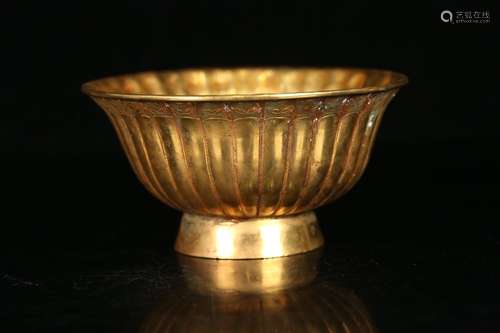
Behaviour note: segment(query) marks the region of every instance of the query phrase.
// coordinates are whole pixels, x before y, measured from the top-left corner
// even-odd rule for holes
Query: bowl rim
[[[365,94],[388,91],[394,89],[396,89],[408,84],[408,77],[404,74],[395,71],[375,68],[347,67],[328,67],[279,66],[275,67],[191,67],[175,69],[145,71],[125,74],[108,76],[86,82],[82,84],[81,91],[89,96],[114,99],[136,100],[145,101],[177,101],[181,102],[226,101],[248,101],[271,100],[296,99],[320,97],[339,96]],[[247,70],[341,70],[384,73],[393,76],[394,79],[388,84],[349,89],[323,90],[300,92],[268,93],[244,94],[190,95],[171,95],[124,93],[104,91],[95,86],[96,84],[108,79],[164,72],[172,72],[214,70]]]

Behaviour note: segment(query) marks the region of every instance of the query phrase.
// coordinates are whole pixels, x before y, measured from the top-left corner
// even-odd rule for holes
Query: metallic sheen
[[[252,218],[245,220],[243,224],[237,220],[232,221],[222,217],[210,217],[185,213],[182,219],[180,229],[176,243],[175,248],[179,253],[187,253],[193,256],[224,259],[242,259],[279,257],[307,251],[313,250],[323,245],[323,237],[317,223],[316,216],[312,211],[300,214],[280,217]]]
[[[237,260],[217,260],[187,256],[179,254],[178,260],[183,272],[184,279],[189,289],[197,293],[208,295],[212,294],[235,293],[266,293],[305,286],[309,284],[318,276],[318,264],[321,257],[322,249],[303,254],[265,259]]]
[[[276,225],[276,221],[289,221],[288,216],[298,214],[293,220],[307,224],[311,215],[303,214],[340,197],[352,188],[364,171],[384,110],[399,88],[407,82],[406,76],[388,71],[355,69],[273,68],[241,68],[151,72],[107,78],[86,83],[82,87],[106,112],[114,126],[137,177],[153,195],[168,205],[188,213],[182,221],[203,221],[214,226],[226,222],[230,225],[248,223],[260,228],[265,224]],[[198,229],[183,235],[187,228],[183,225],[176,245],[177,251],[197,256],[220,258],[249,258],[278,256],[304,252],[321,245],[321,241],[307,242],[304,234],[292,237],[286,234],[288,227],[267,229],[272,233],[253,231],[251,236],[233,244],[233,255],[221,255],[221,249],[228,245],[214,243],[208,246],[209,242],[227,242],[228,237],[214,237],[202,223],[196,223]],[[280,250],[266,252],[263,247],[265,237],[275,239]]]

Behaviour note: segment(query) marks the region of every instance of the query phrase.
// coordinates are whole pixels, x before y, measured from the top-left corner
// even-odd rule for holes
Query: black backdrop
[[[106,115],[79,90],[82,82],[104,76],[153,69],[208,66],[274,65],[355,66],[392,69],[407,74],[411,81],[391,103],[384,117],[372,159],[363,178],[353,191],[337,202],[317,211],[329,243],[350,242],[364,251],[382,243],[392,244],[392,257],[403,261],[420,251],[431,248],[423,261],[432,262],[439,277],[439,252],[455,252],[457,274],[477,285],[489,277],[489,263],[482,259],[484,254],[498,253],[500,243],[499,194],[499,50],[498,6],[494,2],[464,1],[373,2],[365,1],[239,1],[235,0],[191,1],[103,1],[80,1],[2,4],[2,53],[0,156],[2,168],[3,222],[2,242],[4,262],[28,273],[36,255],[48,253],[45,261],[58,261],[62,252],[75,250],[102,251],[109,249],[138,248],[171,249],[180,214],[158,202],[143,189],[129,167]],[[439,19],[443,9],[454,11],[489,11],[491,23],[487,24],[448,24]]]
[[[494,3],[454,2],[408,4],[404,2],[385,3],[362,1],[289,1],[285,3],[248,1],[159,1],[75,2],[50,5],[39,1],[3,9],[5,39],[3,45],[2,116],[0,145],[4,179],[5,208],[17,208],[13,222],[3,224],[15,228],[16,233],[4,233],[14,245],[83,246],[96,242],[108,245],[112,242],[145,242],[163,239],[167,221],[178,217],[174,211],[164,207],[142,189],[130,170],[113,131],[103,112],[80,92],[80,83],[103,76],[144,70],[199,66],[278,65],[355,66],[392,69],[408,74],[410,82],[393,101],[385,115],[372,160],[359,186],[339,202],[320,211],[324,221],[331,219],[344,237],[405,237],[413,239],[436,235],[446,241],[459,237],[478,240],[498,236],[498,219],[488,215],[498,201],[497,189],[499,121],[498,82],[499,34]],[[440,21],[440,12],[444,10],[489,10],[491,24],[447,24]]]

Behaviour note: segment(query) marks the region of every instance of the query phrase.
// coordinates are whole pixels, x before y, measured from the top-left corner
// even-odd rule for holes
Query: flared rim
[[[157,71],[149,71],[106,77],[84,83],[81,87],[82,92],[90,96],[95,97],[130,100],[155,101],[181,101],[185,102],[196,101],[246,101],[269,100],[295,99],[321,97],[365,94],[386,91],[398,88],[407,84],[408,80],[407,76],[401,73],[393,71],[380,69],[347,67],[239,67],[237,68],[188,68],[175,70]],[[196,71],[204,71],[225,70],[233,71],[240,70],[331,70],[337,70],[359,72],[367,74],[384,75],[390,78],[387,83],[367,86],[359,88],[343,89],[288,92],[253,93],[225,94],[206,94],[201,95],[183,94],[182,95],[166,94],[133,93],[113,91],[107,91],[100,87],[105,80],[120,79],[148,74],[171,72]]]

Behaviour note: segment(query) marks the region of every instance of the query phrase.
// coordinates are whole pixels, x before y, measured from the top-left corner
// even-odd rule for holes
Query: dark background
[[[155,69],[207,66],[276,65],[350,66],[383,68],[407,73],[411,83],[400,91],[385,114],[372,157],[364,177],[352,191],[337,202],[317,211],[327,239],[326,255],[342,262],[337,278],[344,268],[355,280],[344,279],[345,284],[359,290],[376,290],[377,297],[366,297],[381,332],[425,331],[461,331],[488,332],[499,326],[499,274],[500,222],[498,217],[499,195],[499,46],[498,5],[491,1],[396,2],[362,1],[175,1],[104,1],[30,2],[1,5],[2,58],[0,153],[2,173],[2,216],[0,281],[6,296],[1,318],[12,324],[22,322],[29,327],[51,327],[53,317],[63,318],[58,328],[82,327],[79,323],[87,320],[85,302],[73,304],[80,314],[67,318],[57,312],[59,300],[73,297],[69,286],[76,275],[121,264],[122,269],[144,262],[144,252],[164,258],[170,256],[180,214],[150,196],[133,175],[105,113],[79,91],[83,82],[104,76]],[[490,24],[448,24],[439,19],[443,9],[454,11],[490,11]],[[46,309],[28,306],[48,297],[55,300]],[[102,326],[97,318],[92,330]]]

